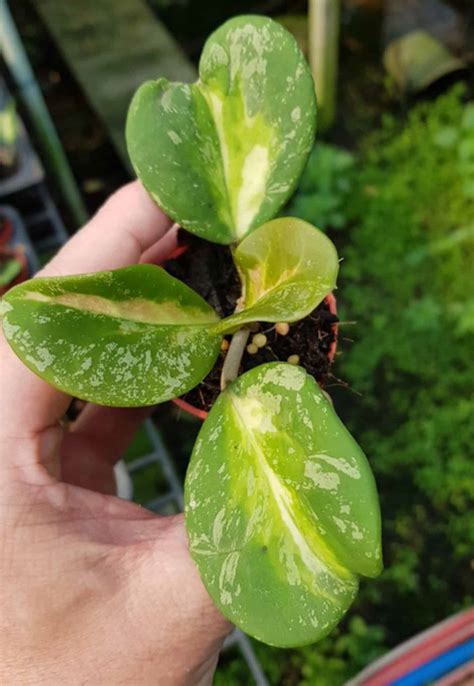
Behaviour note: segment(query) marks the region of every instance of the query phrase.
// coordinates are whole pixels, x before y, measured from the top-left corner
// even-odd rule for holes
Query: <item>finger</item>
[[[132,583],[137,605],[140,610],[140,615],[149,627],[156,627],[164,621],[170,624],[167,628],[171,634],[178,635],[182,646],[182,653],[190,659],[189,667],[192,674],[191,664],[196,668],[199,663],[210,661],[211,668],[224,639],[233,627],[220,613],[209,596],[201,580],[197,568],[189,555],[189,545],[182,515],[154,519],[141,524],[140,534],[148,533],[152,544],[148,549],[148,554],[137,560],[136,554],[132,562],[134,571]],[[211,683],[211,681],[203,682],[195,678],[191,683]],[[160,575],[156,575],[156,568],[160,568]]]
[[[159,240],[171,225],[170,221],[151,200],[138,181],[126,186],[115,194],[86,226],[74,236],[43,271],[41,275],[56,276],[119,268],[139,261],[142,254]],[[33,436],[49,426],[54,425],[64,413],[70,400],[68,396],[55,390],[28,370],[13,353],[0,335],[0,368],[3,372],[0,394],[0,430],[4,436],[16,438]]]
[[[122,456],[139,427],[152,411],[154,407],[128,408],[110,408],[96,405],[89,403],[84,409],[76,421],[72,424],[64,442],[64,449],[65,453],[73,442],[81,442],[93,444],[97,455],[104,461],[112,466]]]
[[[61,452],[61,479],[65,482],[103,493],[115,493],[115,481],[112,467],[124,454],[144,419],[149,415],[153,408],[109,408],[88,404],[65,435]]]
[[[160,265],[171,256],[177,245],[177,235],[179,226],[175,223],[166,234],[162,238],[143,253],[140,260],[141,263],[148,263]]]

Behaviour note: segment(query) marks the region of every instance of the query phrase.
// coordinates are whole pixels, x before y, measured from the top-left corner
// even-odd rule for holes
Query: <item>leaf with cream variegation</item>
[[[194,449],[186,480],[186,522],[192,555],[210,595],[226,617],[247,633],[269,644],[286,647],[306,644],[324,637],[340,620],[355,597],[359,575],[373,577],[381,572],[380,515],[375,483],[368,463],[360,448],[345,428],[316,382],[302,368],[282,363],[272,363],[255,368],[237,379],[221,394],[203,425]]]
[[[257,321],[274,322],[282,321],[291,322],[305,318],[336,286],[339,264],[336,248],[329,238],[311,224],[299,219],[284,217],[269,222],[255,230],[240,243],[234,252],[234,261],[239,271],[243,286],[242,310],[219,322],[213,330],[220,333],[232,332],[238,326]]]
[[[241,240],[249,231],[275,216],[293,191],[314,141],[316,109],[313,80],[307,64],[295,40],[281,25],[266,17],[242,16],[231,19],[213,33],[206,43],[200,61],[200,79],[194,84],[170,83],[164,78],[143,84],[136,93],[129,109],[126,132],[129,154],[136,173],[161,208],[183,227],[211,241],[227,244]]]
[[[9,291],[2,301],[1,309],[4,333],[13,350],[31,370],[57,388],[79,398],[112,406],[141,406],[163,402],[186,392],[198,384],[212,368],[219,351],[220,337],[210,333],[209,328],[218,318],[213,309],[195,292],[160,268],[152,265],[137,265],[113,271],[87,275],[55,278],[38,278],[24,283]]]

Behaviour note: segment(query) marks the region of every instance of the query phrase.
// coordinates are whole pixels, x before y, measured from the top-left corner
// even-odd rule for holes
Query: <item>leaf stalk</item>
[[[238,375],[240,365],[242,358],[250,333],[250,329],[245,327],[234,333],[226,356],[222,370],[220,384],[221,390],[225,390],[229,383],[235,379]]]

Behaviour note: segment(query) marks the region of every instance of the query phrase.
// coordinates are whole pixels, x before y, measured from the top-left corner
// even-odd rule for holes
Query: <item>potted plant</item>
[[[320,385],[324,386],[330,378],[330,369],[336,355],[338,331],[337,304],[335,296],[331,291],[309,316],[291,325],[287,321],[273,324],[254,322],[251,327],[248,343],[243,353],[239,374],[260,364],[277,360],[296,362],[309,369]],[[168,272],[191,287],[210,303],[222,318],[232,314],[241,291],[241,283],[229,247],[210,243],[189,234],[183,237],[181,230],[178,234],[178,246],[164,265]],[[203,421],[220,393],[221,377],[232,337],[225,337],[222,342],[219,356],[211,371],[200,384],[181,397],[172,400],[181,409]]]
[[[218,394],[196,440],[185,483],[186,523],[192,555],[208,591],[225,616],[249,634],[276,646],[298,646],[322,638],[339,622],[356,595],[359,576],[375,577],[381,570],[380,515],[374,480],[366,457],[341,422],[312,374],[284,351],[284,360],[251,364],[268,347],[261,336],[288,340],[289,331],[302,325],[336,286],[339,261],[334,245],[320,230],[294,217],[274,218],[294,189],[314,140],[316,108],[312,76],[295,41],[281,26],[264,17],[246,16],[230,20],[209,37],[200,60],[200,78],[196,84],[177,84],[161,79],[141,85],[131,104],[127,125],[127,143],[134,168],[152,197],[181,226],[202,241],[190,249],[191,264],[203,267],[213,281],[224,275],[223,287],[207,284],[214,307],[188,285],[158,266],[143,264],[109,272],[69,277],[36,279],[11,290],[2,302],[3,328],[12,349],[37,374],[56,387],[80,398],[111,406],[150,405],[181,396],[198,386],[221,359]],[[246,357],[249,371],[238,374]]]

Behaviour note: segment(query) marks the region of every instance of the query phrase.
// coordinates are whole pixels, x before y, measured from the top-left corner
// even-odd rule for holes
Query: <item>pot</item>
[[[208,411],[200,409],[194,406],[181,398],[176,398],[171,401],[178,407],[189,414],[203,421],[208,417]],[[331,364],[334,360],[337,349],[339,325],[336,321],[332,326],[334,334],[334,339],[328,352],[328,359]],[[335,295],[331,292],[324,299],[330,313],[337,316],[337,303]],[[167,259],[177,259],[181,255],[186,252],[189,246],[185,244],[183,245],[176,245],[170,254]]]
[[[208,412],[194,406],[180,398],[175,398],[172,402],[181,409],[191,415],[203,421],[207,418]],[[333,362],[337,349],[337,343],[339,324],[335,322],[332,326],[334,334],[334,339],[328,352],[328,358],[331,364]],[[324,300],[331,314],[337,315],[337,302],[333,293],[330,293]]]

